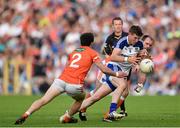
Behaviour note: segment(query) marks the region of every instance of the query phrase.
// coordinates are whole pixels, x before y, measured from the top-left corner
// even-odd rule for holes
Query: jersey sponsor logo
[[[79,52],[81,52],[85,50],[85,48],[78,48],[74,51]]]
[[[128,46],[130,47],[125,46],[122,51],[122,54],[126,55],[130,55],[135,54],[139,52],[140,48],[138,47]]]

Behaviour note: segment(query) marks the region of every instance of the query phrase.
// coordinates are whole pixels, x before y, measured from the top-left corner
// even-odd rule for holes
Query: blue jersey
[[[128,37],[126,37],[128,36],[124,37],[118,41],[116,47],[114,48],[119,48],[121,51],[121,55],[125,57],[136,56],[139,52],[139,51],[143,49],[143,42],[141,41],[136,42],[134,45],[129,45],[128,41]],[[128,62],[113,62],[111,61],[107,63],[107,67],[114,71],[121,71],[125,72],[129,74],[131,67],[132,69],[132,64]],[[112,90],[113,91],[117,88],[112,84],[111,80],[112,82],[112,77],[106,74],[104,74],[101,79],[100,81],[105,85],[108,85]]]
[[[128,36],[126,36],[119,40],[115,48],[117,48],[121,49],[121,55],[125,57],[136,56],[139,52],[139,51],[143,49],[143,42],[141,41],[136,42],[134,45],[129,45],[128,40]],[[122,71],[129,73],[130,68],[131,70],[132,64],[128,62],[121,62],[117,64],[120,66],[120,67]]]

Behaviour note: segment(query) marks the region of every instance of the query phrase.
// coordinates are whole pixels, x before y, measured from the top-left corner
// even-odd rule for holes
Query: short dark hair
[[[116,17],[112,19],[112,23],[113,25],[115,20],[120,20],[123,24],[123,20],[119,17]]]
[[[142,30],[140,27],[141,26],[138,26],[134,25],[130,27],[129,32],[133,34],[135,34],[140,37],[143,35]]]
[[[149,35],[143,35],[142,40],[143,42],[146,38],[150,38],[154,45],[155,40]]]
[[[80,38],[81,46],[90,46],[93,41],[94,43],[94,37],[93,33],[84,33],[82,34],[81,34]]]

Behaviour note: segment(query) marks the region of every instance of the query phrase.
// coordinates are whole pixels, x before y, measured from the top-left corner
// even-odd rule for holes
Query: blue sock
[[[111,103],[109,114],[110,113],[114,111],[116,111],[117,107],[117,104],[115,103]]]

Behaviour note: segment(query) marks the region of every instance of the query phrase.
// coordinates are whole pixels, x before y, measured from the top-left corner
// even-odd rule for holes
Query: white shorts
[[[76,100],[83,100],[85,96],[85,91],[84,93],[83,85],[81,84],[71,84],[64,81],[60,79],[55,79],[51,86],[52,87],[57,89],[62,92],[65,92],[70,96]]]
[[[103,83],[102,78],[106,76],[105,75],[99,68],[97,76],[97,81],[98,79],[100,83]],[[102,61],[103,65],[107,66],[107,64],[110,60],[109,61],[107,57],[106,59]]]

